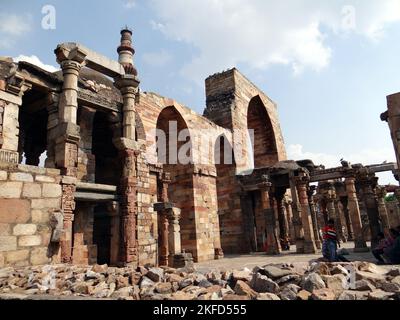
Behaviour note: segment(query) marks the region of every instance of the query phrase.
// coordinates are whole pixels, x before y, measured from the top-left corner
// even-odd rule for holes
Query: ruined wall
[[[286,160],[286,154],[284,141],[279,122],[277,109],[277,105],[245,77],[236,69],[232,69],[225,72],[214,75],[206,79],[206,89],[207,107],[204,112],[204,116],[223,127],[240,132],[242,133],[235,138],[235,143],[243,147],[238,154],[234,154],[237,161],[237,173],[239,173],[253,168],[251,151],[247,146],[248,114],[250,101],[257,96],[261,101],[266,110],[267,118],[265,122],[270,121],[272,128],[270,132],[270,139],[276,147],[276,154],[275,161],[266,162],[264,166],[270,166],[276,162]]]
[[[0,164],[0,267],[7,265],[21,266],[32,265],[39,265],[48,263],[52,260],[51,257],[58,253],[49,249],[51,233],[51,228],[49,223],[50,214],[56,210],[60,210],[61,200],[61,190],[59,170],[53,169],[47,169],[22,165]]]
[[[153,222],[156,220],[157,213],[154,211],[153,204],[154,195],[150,191],[150,170],[145,158],[145,142],[141,141],[142,146],[141,149],[142,151],[137,159],[137,202],[138,206],[137,227],[138,250],[139,254],[139,262],[142,266],[148,263],[155,264],[158,258],[157,255],[158,252],[157,247],[157,224]]]
[[[151,148],[155,141],[151,133],[157,126],[158,119],[162,111],[168,107],[174,107],[183,120],[190,133],[190,138],[193,146],[192,159],[195,165],[177,165],[165,166],[165,170],[173,173],[171,177],[172,181],[169,187],[170,200],[182,211],[181,225],[182,249],[192,253],[196,261],[203,261],[213,259],[216,249],[220,249],[220,238],[218,209],[216,185],[216,171],[214,161],[214,150],[213,145],[220,134],[231,138],[229,130],[221,128],[202,116],[170,99],[164,98],[152,93],[142,93],[137,108],[137,113],[141,120],[146,136],[150,163],[155,164],[158,160],[155,148]],[[212,142],[211,146],[200,141],[205,138]]]

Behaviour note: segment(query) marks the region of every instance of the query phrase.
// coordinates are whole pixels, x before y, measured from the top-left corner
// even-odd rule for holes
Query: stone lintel
[[[119,199],[118,195],[112,194],[108,194],[96,192],[85,192],[77,191],[79,192],[75,192],[75,199],[78,200],[86,201],[91,202],[103,202],[114,201],[118,201]]]
[[[9,93],[5,91],[0,91],[0,100],[3,100],[9,103],[12,103],[20,106],[21,104],[22,106],[22,98],[13,94]]]
[[[125,138],[117,138],[112,141],[117,149],[122,150],[130,149],[132,150],[139,151],[141,148],[139,143],[131,139]]]
[[[173,209],[175,207],[173,203],[169,202],[164,202],[166,203],[155,203],[153,207],[154,207],[154,210],[158,212],[161,211],[169,209]]]
[[[125,75],[125,71],[122,65],[118,62],[110,59],[94,51],[87,48],[81,44],[77,43],[67,42],[69,43],[63,43],[58,46],[57,49],[61,50],[59,59],[65,58],[66,59],[71,59],[73,54],[77,52],[84,52],[86,55],[85,59],[85,63],[87,67],[97,71],[110,77],[115,78],[122,75]]]

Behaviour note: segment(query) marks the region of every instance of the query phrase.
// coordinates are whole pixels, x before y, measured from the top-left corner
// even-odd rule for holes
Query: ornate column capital
[[[115,87],[121,91],[122,95],[135,95],[138,91],[139,83],[140,83],[138,79],[135,75],[127,74],[119,77],[115,79]]]
[[[56,53],[57,62],[61,65],[63,61],[67,61],[69,60],[77,62],[79,64],[83,64],[85,61],[87,54],[87,52],[83,49],[76,45],[75,46],[66,44],[59,44],[55,50],[54,51],[55,55]]]
[[[261,178],[261,182],[257,185],[260,190],[263,191],[267,191],[267,192],[271,191],[272,185],[272,183],[270,181],[268,176],[264,175]]]

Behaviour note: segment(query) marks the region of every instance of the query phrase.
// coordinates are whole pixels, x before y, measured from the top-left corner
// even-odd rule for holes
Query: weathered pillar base
[[[215,253],[215,260],[219,260],[224,258],[224,254],[222,248],[216,248],[214,249]]]
[[[357,239],[353,242],[355,243],[354,252],[358,253],[365,252],[369,252],[370,250],[367,245],[364,239]]]
[[[317,253],[317,249],[315,241],[304,241],[304,254],[313,254]]]
[[[170,261],[172,261],[172,267],[177,269],[181,268],[185,268],[185,269],[194,271],[194,267],[193,258],[191,253],[183,253],[179,254],[176,254],[170,257]]]

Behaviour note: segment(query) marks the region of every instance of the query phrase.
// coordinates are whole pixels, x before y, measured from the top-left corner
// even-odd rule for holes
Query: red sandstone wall
[[[0,164],[0,267],[7,265],[20,266],[45,264],[51,262],[51,255],[58,253],[49,251],[49,246],[51,234],[51,228],[49,224],[50,214],[56,210],[60,210],[61,196],[61,190],[59,170],[53,169],[47,169],[22,165],[10,165]]]

